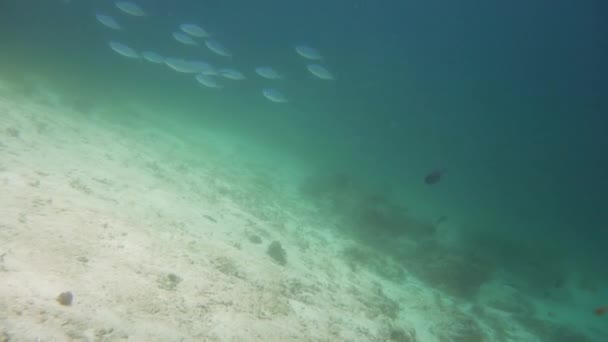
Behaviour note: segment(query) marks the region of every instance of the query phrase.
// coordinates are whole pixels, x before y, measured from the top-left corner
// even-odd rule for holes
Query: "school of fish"
[[[127,28],[121,24],[121,16],[139,17],[143,21],[152,21],[151,17],[144,7],[133,1],[114,1],[115,9],[112,13],[96,13],[95,18],[105,28],[115,33],[118,37],[107,42],[109,48],[119,55],[123,57],[135,60],[142,60],[159,65],[163,65],[176,72],[193,75],[194,80],[204,87],[212,89],[223,89],[228,82],[235,81],[244,81],[248,79],[245,73],[233,67],[218,67],[202,59],[195,60],[165,55],[156,51],[145,49],[139,50],[137,44],[120,37],[120,33]],[[211,55],[226,62],[232,62],[234,56],[233,51],[216,39],[216,37],[196,22],[184,22],[175,26],[175,31],[167,33],[167,37],[171,37],[177,44],[192,48],[200,48],[201,55],[207,56]],[[324,64],[324,58],[319,50],[311,46],[301,44],[293,46],[294,56],[302,60],[302,69],[308,71],[312,78],[322,81],[332,81],[336,79],[333,74]],[[285,79],[285,75],[279,68],[269,65],[262,65],[252,70],[252,74],[268,84],[259,93],[273,103],[289,103],[289,98],[281,89],[281,80]]]

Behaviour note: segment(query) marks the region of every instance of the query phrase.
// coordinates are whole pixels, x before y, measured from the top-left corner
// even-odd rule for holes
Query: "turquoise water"
[[[139,100],[158,110],[148,114],[189,132],[198,126],[232,134],[250,143],[268,146],[307,165],[294,180],[293,188],[300,190],[301,201],[317,208],[322,218],[337,223],[335,230],[387,255],[431,286],[468,301],[476,297],[484,284],[498,279],[542,301],[575,302],[570,314],[581,322],[607,318],[593,316],[594,308],[608,304],[606,201],[608,191],[607,128],[608,25],[604,19],[608,9],[602,1],[519,1],[502,3],[469,1],[300,2],[278,1],[140,1],[148,15],[139,18],[120,12],[111,1],[4,1],[0,10],[1,76],[19,84],[28,74],[42,74],[77,107],[112,106]],[[206,89],[190,75],[178,73],[164,66],[126,58],[107,47],[113,39],[138,50],[152,50],[171,57],[208,60],[211,64],[240,69],[248,79],[241,81],[221,80],[222,89]],[[181,44],[170,37],[180,23],[197,22],[232,51],[232,59],[212,54],[204,45],[194,47]],[[293,50],[297,44],[308,44],[322,52],[324,65],[335,75],[335,80],[320,80],[306,70],[307,61]],[[265,80],[254,73],[255,66],[275,66],[285,77],[280,80]],[[263,97],[262,88],[274,86],[286,95],[288,103],[274,103]],[[114,16],[123,28],[119,31],[108,29],[95,20],[96,12]],[[438,184],[426,184],[423,177],[437,169],[446,170]],[[370,257],[351,255],[391,279]],[[120,115],[107,118],[120,123]]]

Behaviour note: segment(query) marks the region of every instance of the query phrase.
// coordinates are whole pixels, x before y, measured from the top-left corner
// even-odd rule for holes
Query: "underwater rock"
[[[69,306],[72,304],[73,298],[73,294],[69,291],[64,292],[60,293],[56,299],[58,303],[64,306]]]
[[[157,282],[159,286],[159,288],[169,291],[175,291],[175,290],[177,286],[182,280],[182,278],[172,273],[170,273],[165,276],[159,278]]]
[[[279,264],[283,266],[285,266],[287,262],[285,250],[282,247],[279,241],[273,241],[269,246],[267,252],[267,254],[271,257]]]

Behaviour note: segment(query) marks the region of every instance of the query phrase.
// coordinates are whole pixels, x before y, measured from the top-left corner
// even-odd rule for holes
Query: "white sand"
[[[55,104],[18,98],[5,89],[0,94],[0,340],[21,341],[265,341],[389,341],[391,327],[414,332],[418,341],[463,341],[455,338],[474,321],[487,331],[488,341],[536,341],[504,313],[484,313],[485,321],[478,318],[473,308],[425,286],[410,275],[403,284],[391,283],[361,269],[354,273],[338,255],[350,242],[333,235],[296,203],[280,185],[282,171],[253,164],[233,152],[248,148],[237,144],[227,149],[212,145],[220,139],[203,132],[187,137],[172,136],[169,131],[154,131],[136,109],[128,112],[122,126],[103,121],[104,109],[87,116]],[[279,240],[287,253],[287,266],[279,266],[265,252],[272,240]],[[61,306],[55,299],[62,291],[71,291],[75,297],[71,306]],[[510,332],[504,336],[493,331],[488,320]],[[258,244],[249,241],[254,234],[263,240]],[[182,281],[172,282],[168,275],[174,274]],[[389,314],[396,304],[401,310]],[[273,179],[275,189],[267,187]]]

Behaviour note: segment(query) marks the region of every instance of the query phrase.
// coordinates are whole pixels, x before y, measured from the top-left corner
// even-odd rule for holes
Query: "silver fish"
[[[329,70],[322,66],[318,64],[307,64],[307,69],[315,76],[321,79],[326,80],[335,80],[335,78],[331,72]]]
[[[229,68],[218,69],[218,74],[223,77],[227,79],[234,80],[242,80],[246,79],[246,78],[243,73],[235,69]]]
[[[205,45],[213,52],[221,56],[228,57],[232,57],[232,53],[227,49],[220,43],[212,39],[208,39],[205,41]]]
[[[275,79],[281,79],[284,77],[280,74],[274,69],[271,67],[265,66],[263,67],[259,67],[255,68],[255,72],[261,77],[268,79],[274,80]]]
[[[319,51],[316,49],[306,45],[296,45],[295,48],[296,53],[305,58],[312,60],[322,60],[323,58]]]
[[[210,64],[204,61],[200,60],[196,60],[192,61],[188,61],[193,69],[198,73],[210,76],[219,74],[218,73],[218,71]]]
[[[147,15],[145,13],[140,6],[135,3],[131,1],[116,1],[115,3],[116,7],[125,13],[135,16],[143,16]]]
[[[119,30],[122,28],[114,18],[107,15],[100,14],[96,14],[96,19],[102,24],[110,29]]]
[[[164,58],[159,54],[155,52],[151,51],[143,51],[145,52],[141,52],[141,55],[146,61],[157,64],[161,64],[164,62]]]
[[[262,90],[263,97],[264,96],[269,100],[276,103],[284,103],[288,102],[288,100],[284,94],[277,90],[273,88],[266,88]]]
[[[183,59],[177,58],[167,57],[164,61],[167,66],[176,71],[184,73],[197,73],[198,71],[196,65],[195,65],[191,62]]]
[[[138,58],[140,57],[138,53],[135,50],[128,46],[124,44],[114,41],[110,41],[109,44],[110,48],[120,55],[130,58]]]
[[[215,89],[223,88],[216,81],[213,77],[208,75],[202,74],[197,74],[195,77],[198,82],[203,85],[210,88],[217,88]]]
[[[182,31],[194,37],[201,38],[206,38],[210,36],[208,32],[203,29],[203,28],[196,24],[190,23],[184,23],[179,26]]]
[[[172,35],[174,39],[183,44],[188,45],[198,45],[198,43],[190,36],[182,32],[174,32]]]

